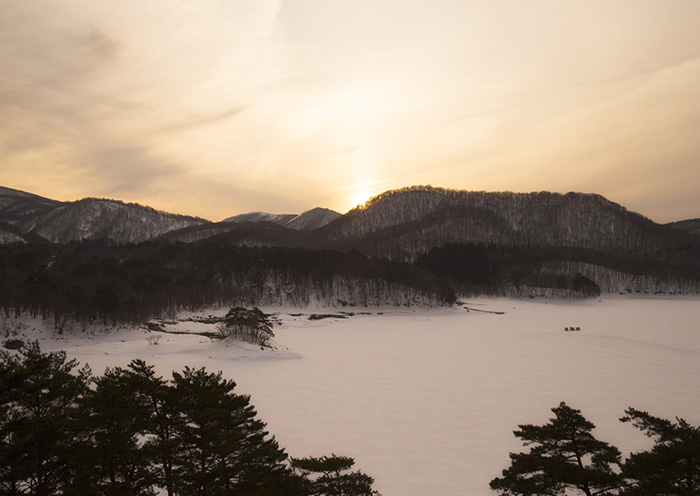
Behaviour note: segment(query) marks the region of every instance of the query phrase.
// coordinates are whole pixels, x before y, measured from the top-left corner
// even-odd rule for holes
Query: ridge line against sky
[[[96,195],[215,220],[250,211],[297,213],[321,206],[343,213],[372,195],[403,186],[426,184],[454,189],[527,192],[540,191],[597,193],[659,223],[700,217],[700,98],[696,98],[700,87],[700,1],[594,0],[578,3],[555,0],[415,0],[207,0],[121,0],[35,0],[28,2],[0,0],[0,116],[0,184],[61,201]]]

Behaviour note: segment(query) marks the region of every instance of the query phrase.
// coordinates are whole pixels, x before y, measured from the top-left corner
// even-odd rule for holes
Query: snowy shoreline
[[[164,334],[142,329],[74,328],[58,335],[38,321],[23,320],[22,338],[38,339],[44,351],[62,350],[100,375],[106,366],[125,366],[132,358],[142,358],[164,376],[187,365],[221,372],[238,383],[238,393],[248,394],[269,430],[292,457],[334,453],[355,457],[358,468],[376,479],[375,488],[385,496],[460,495],[492,495],[487,482],[508,465],[508,452],[522,450],[511,432],[521,423],[543,424],[551,416],[550,408],[564,400],[597,425],[596,436],[626,451],[646,449],[650,440],[617,420],[630,405],[665,418],[683,417],[694,425],[700,424],[700,406],[697,383],[700,378],[700,331],[697,327],[700,297],[607,295],[600,298],[584,300],[465,298],[462,306],[435,308],[328,308],[264,307],[266,313],[278,313],[282,325],[275,326],[275,347],[267,349],[228,340],[216,341],[194,334]],[[168,323],[176,331],[202,331],[194,321]],[[311,314],[337,314],[348,311],[354,316],[308,320]],[[582,332],[564,332],[569,325],[581,326]],[[149,336],[161,335],[158,344],[149,344]],[[197,313],[201,315],[225,313],[226,309]]]
[[[154,319],[137,327],[115,326],[96,324],[83,325],[76,322],[69,322],[61,334],[54,328],[52,320],[22,316],[18,318],[0,316],[0,334],[3,342],[19,339],[25,342],[37,340],[49,351],[61,349],[85,350],[80,355],[89,356],[94,352],[98,355],[116,354],[117,347],[132,350],[134,357],[163,356],[166,352],[190,354],[198,350],[210,354],[220,347],[227,350],[226,359],[273,359],[300,358],[299,354],[286,348],[273,339],[270,346],[262,347],[228,338],[222,340],[217,337],[216,325],[228,311],[227,307],[180,313],[172,319]],[[306,307],[286,306],[260,306],[261,310],[279,320],[274,329],[328,326],[341,320],[407,316],[422,319],[432,316],[471,313],[505,315],[523,305],[531,304],[570,307],[588,307],[625,302],[700,302],[700,295],[636,294],[622,294],[612,293],[589,299],[566,299],[543,297],[525,297],[521,298],[489,297],[462,298],[451,306],[435,306],[327,307],[316,305]],[[569,325],[563,323],[562,330]]]

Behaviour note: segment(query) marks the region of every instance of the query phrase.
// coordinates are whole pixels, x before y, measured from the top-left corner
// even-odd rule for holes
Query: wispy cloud
[[[234,109],[227,110],[209,115],[198,115],[165,127],[161,130],[167,133],[174,132],[176,133],[216,124],[230,119],[236,116],[243,111],[243,108],[232,108]]]
[[[41,185],[44,167],[54,167],[53,182],[59,169],[64,175],[62,188],[106,194],[146,194],[169,180],[173,186],[191,171],[194,164],[183,165],[190,157],[178,155],[178,146],[171,148],[168,135],[197,132],[234,119],[269,80],[271,68],[264,65],[274,57],[273,35],[274,21],[280,6],[279,1],[214,1],[208,2],[130,1],[116,2],[96,1],[83,4],[60,0],[4,3],[0,24],[0,60],[4,60],[0,83],[0,132],[4,170],[8,179],[28,173]],[[195,139],[189,146],[195,149],[199,144]],[[28,158],[41,156],[41,163]]]
[[[439,1],[253,0],[90,0],[34,0],[25,2],[0,0],[0,162],[3,184],[63,199],[99,194],[148,203],[158,199],[160,208],[183,209],[185,197],[202,217],[221,218],[246,210],[300,211],[320,205],[344,211],[355,189],[398,187],[417,182],[468,189],[597,191],[616,201],[659,210],[659,197],[700,212],[700,199],[682,188],[697,162],[700,70],[699,3],[647,0],[565,3],[547,0]],[[643,181],[650,187],[628,188],[630,181]]]

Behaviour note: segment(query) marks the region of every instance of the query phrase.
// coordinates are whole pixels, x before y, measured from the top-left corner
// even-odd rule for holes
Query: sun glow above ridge
[[[363,207],[366,202],[373,196],[371,193],[366,190],[362,189],[362,190],[357,191],[351,199],[351,207],[349,208]]]

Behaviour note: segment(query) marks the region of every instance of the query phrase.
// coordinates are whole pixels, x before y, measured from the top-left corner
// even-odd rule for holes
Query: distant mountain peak
[[[127,203],[117,200],[97,198],[86,198],[72,202],[61,202],[3,187],[0,191],[0,221],[12,226],[12,230],[2,229],[5,233],[0,238],[0,242],[38,241],[43,240],[61,244],[75,242],[102,242],[118,244],[144,242],[168,231],[209,222],[204,219],[160,212],[150,207]]]
[[[225,219],[221,222],[243,223],[241,222],[271,222],[277,224],[282,224],[296,217],[296,214],[275,214],[259,211],[253,211],[241,214],[239,214]]]
[[[0,243],[47,241],[55,243],[88,242],[120,244],[160,239],[192,242],[216,236],[223,237],[231,243],[252,246],[291,246],[348,250],[357,249],[368,255],[411,260],[434,247],[450,243],[480,243],[507,246],[547,245],[597,250],[629,256],[654,255],[672,247],[692,245],[694,241],[684,231],[697,232],[698,219],[662,226],[597,194],[537,192],[526,193],[455,190],[430,186],[414,186],[388,191],[374,197],[343,215],[330,209],[317,207],[298,214],[272,214],[264,212],[248,212],[215,224],[203,219],[158,211],[150,207],[105,198],[87,198],[72,202],[61,202],[0,186]]]
[[[14,225],[45,213],[63,204],[63,202],[53,200],[29,193],[5,187],[0,187],[0,221]]]
[[[689,219],[665,224],[669,227],[680,230],[700,235],[700,218],[693,219]]]
[[[298,214],[274,214],[255,211],[237,215],[226,219],[222,222],[242,223],[243,222],[270,222],[290,229],[301,230],[317,229],[342,216],[337,212],[325,208],[317,207]]]

